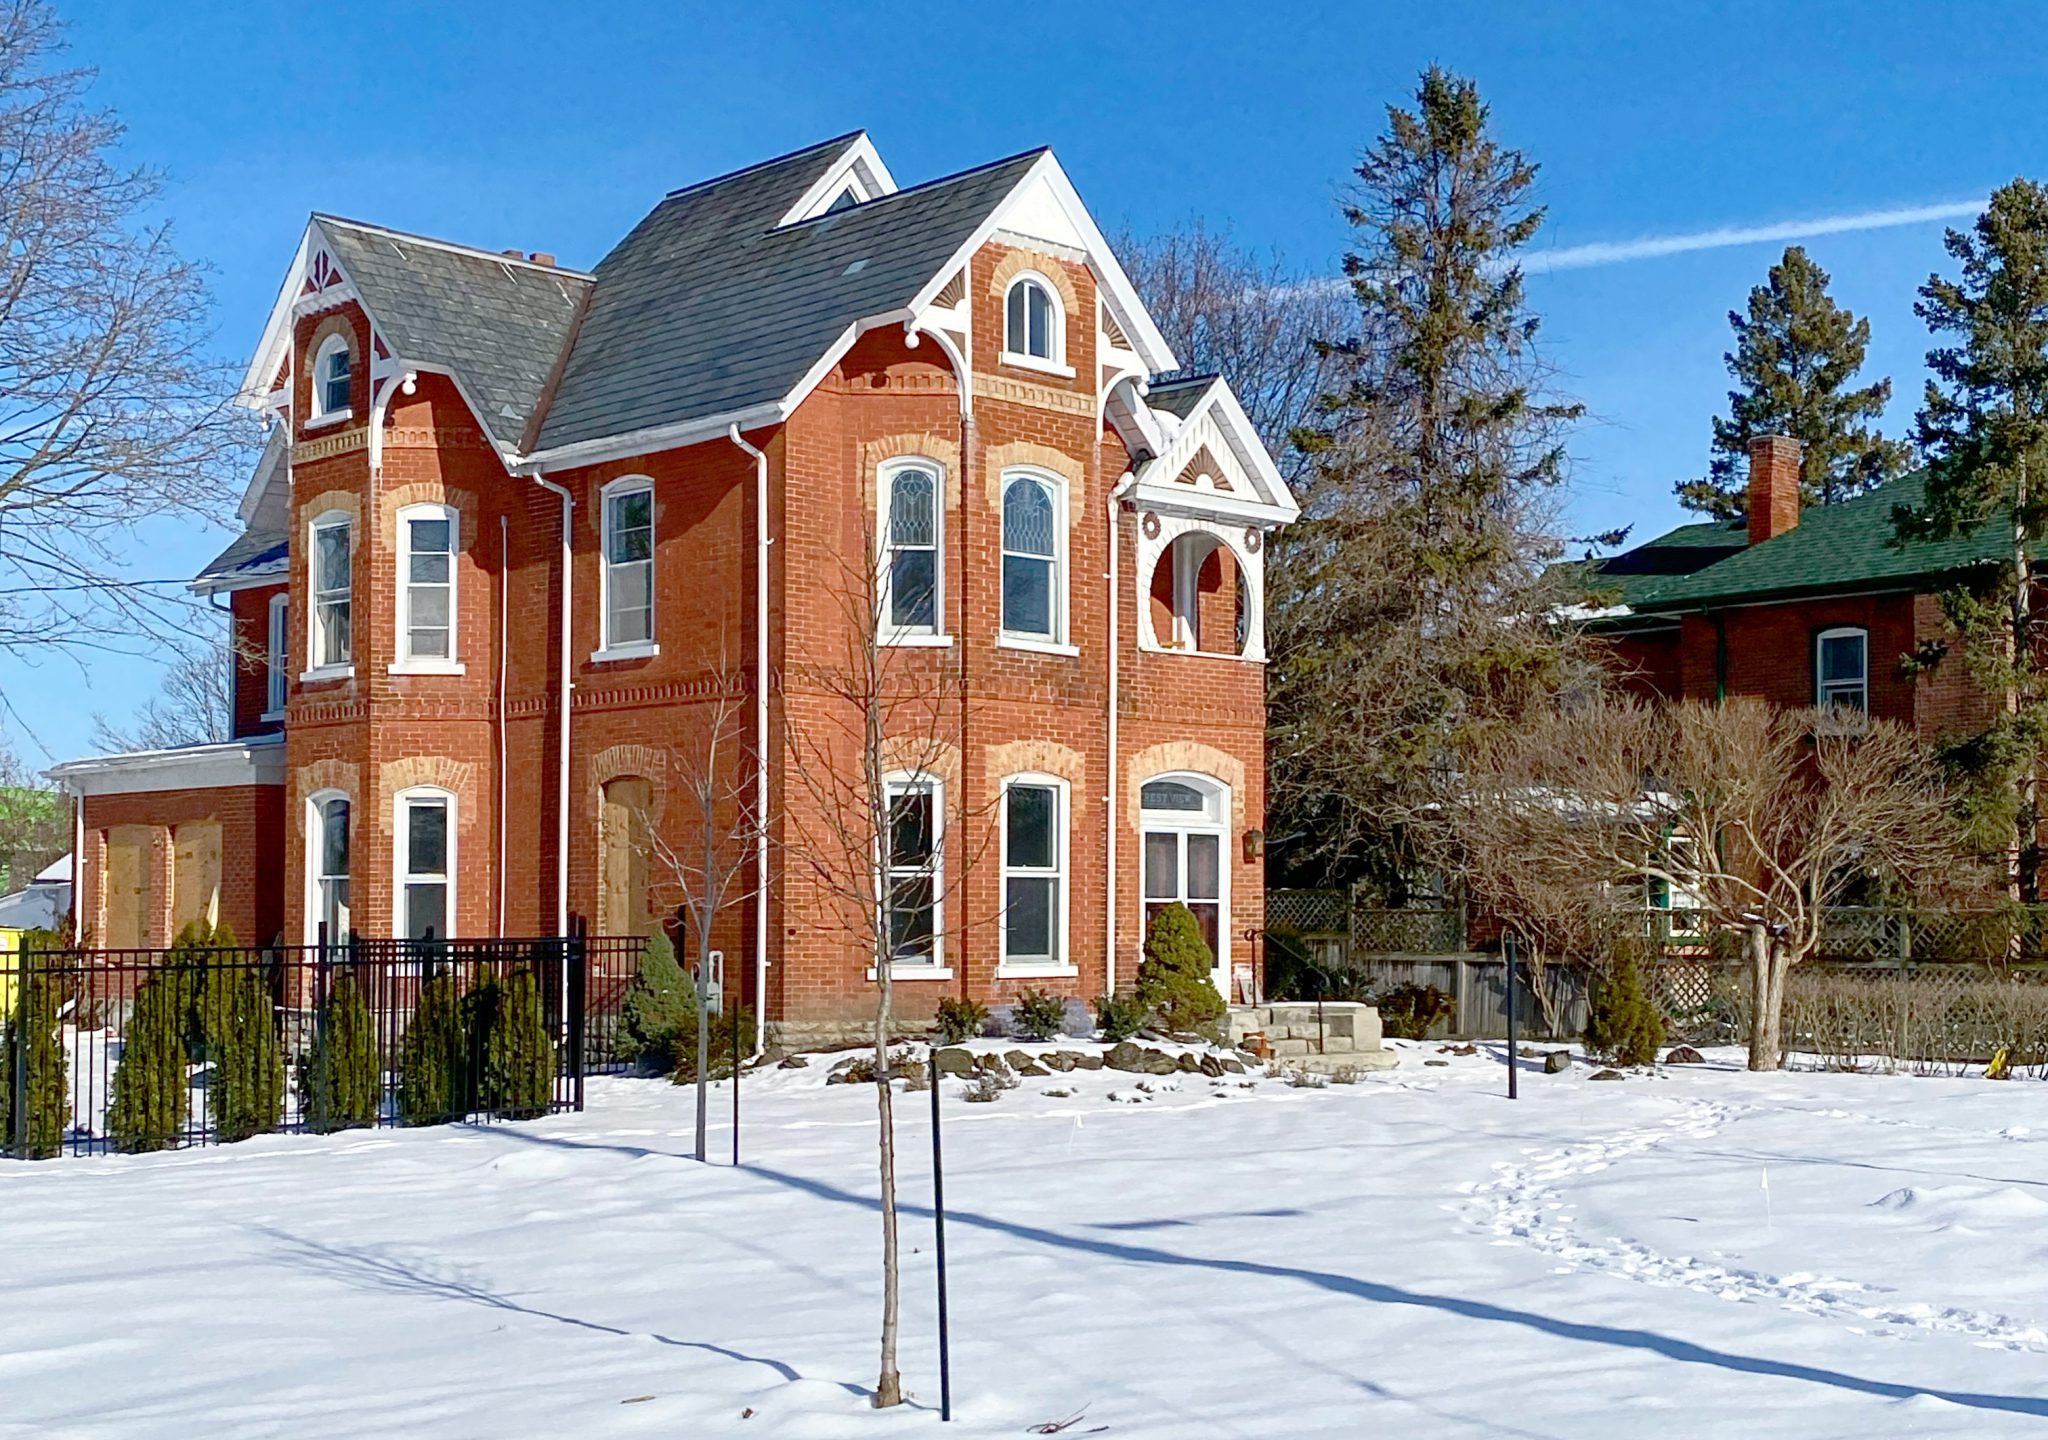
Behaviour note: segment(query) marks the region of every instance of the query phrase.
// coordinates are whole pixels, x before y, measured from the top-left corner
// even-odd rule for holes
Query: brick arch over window
[[[1066,480],[1067,523],[1070,530],[1082,522],[1085,512],[1084,470],[1081,464],[1057,449],[1036,442],[1018,441],[987,447],[984,459],[984,483],[988,504],[995,513],[1000,514],[1008,470],[1027,467],[1050,472]]]
[[[956,745],[926,737],[885,738],[883,742],[883,771],[891,773],[921,773],[942,781],[949,796],[958,796],[961,777],[960,755]]]
[[[876,501],[875,482],[881,467],[891,460],[924,459],[936,464],[944,474],[947,508],[958,508],[961,497],[961,473],[959,442],[931,432],[909,432],[861,442],[859,468],[863,503],[872,508]]]
[[[455,509],[460,517],[457,535],[461,550],[470,549],[479,533],[479,502],[474,492],[456,487],[449,487],[438,481],[414,481],[383,489],[378,496],[379,530],[383,543],[395,552],[397,547],[397,516],[408,506],[420,504],[439,504]]]
[[[988,287],[990,293],[999,297],[1005,296],[1012,281],[1020,274],[1033,272],[1043,276],[1058,293],[1070,323],[1073,317],[1081,313],[1079,297],[1071,277],[1062,262],[1049,254],[1021,249],[1010,249],[993,269]]]
[[[330,758],[309,762],[295,771],[296,795],[301,798],[323,791],[334,791],[343,794],[354,803],[359,797],[359,767],[353,762]]]
[[[668,754],[663,750],[651,746],[627,743],[613,745],[597,752],[590,760],[587,793],[589,803],[594,807],[599,804],[605,786],[615,779],[626,777],[646,778],[653,785],[653,819],[659,819],[665,807],[665,785],[668,767]]]
[[[1081,752],[1055,741],[1024,739],[986,746],[984,750],[985,776],[987,785],[994,786],[1008,776],[1027,773],[1051,774],[1078,788],[1084,785],[1086,760]]]
[[[1243,761],[1230,753],[1196,741],[1171,741],[1147,747],[1132,757],[1126,765],[1127,819],[1133,829],[1141,826],[1141,792],[1145,782],[1163,773],[1186,772],[1210,776],[1227,786],[1231,794],[1233,830],[1241,833],[1246,825],[1245,768]]]
[[[480,811],[474,778],[476,768],[473,764],[438,756],[414,756],[383,763],[379,771],[381,801],[374,806],[382,832],[388,836],[393,831],[394,817],[388,798],[402,791],[420,788],[444,790],[456,797],[456,819],[458,831],[467,832],[474,828]]]
[[[329,337],[340,336],[347,342],[350,356],[350,418],[360,409],[366,393],[370,366],[364,350],[362,335],[352,311],[340,308],[323,315],[308,331],[304,348],[300,379],[305,388],[304,403],[306,416],[312,416],[319,409],[314,403],[313,387],[319,383],[320,377],[312,373],[314,360]]]

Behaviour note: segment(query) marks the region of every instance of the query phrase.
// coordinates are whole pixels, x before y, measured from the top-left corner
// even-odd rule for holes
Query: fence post
[[[314,979],[314,1046],[312,1123],[315,1133],[328,1133],[331,1118],[329,1112],[330,1070],[329,1002],[331,979],[328,924],[324,919],[318,924]]]
[[[12,1088],[13,1148],[15,1158],[25,1160],[29,1158],[30,1147],[28,1033],[31,1008],[29,999],[34,965],[32,948],[24,936],[17,938],[15,952],[15,1012],[11,1036],[13,1065],[10,1080]]]
[[[1517,1082],[1518,1078],[1515,989],[1516,985],[1517,951],[1514,932],[1510,929],[1503,937],[1503,955],[1505,978],[1508,1079],[1507,1097],[1512,1100],[1518,1098]]]
[[[585,1104],[585,1039],[587,996],[588,943],[586,923],[581,916],[572,917],[569,936],[564,944],[565,983],[568,1000],[568,1014],[566,1018],[566,1039],[574,1109],[581,1112]]]

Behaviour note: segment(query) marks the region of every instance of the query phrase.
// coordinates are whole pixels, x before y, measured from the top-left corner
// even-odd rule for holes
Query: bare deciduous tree
[[[233,734],[234,668],[238,649],[217,625],[211,633],[173,639],[165,643],[166,670],[158,692],[146,700],[129,723],[120,725],[101,713],[94,716],[92,744],[109,753],[173,748],[228,739]]]
[[[162,191],[159,176],[119,167],[112,156],[123,129],[111,113],[86,101],[92,71],[60,67],[63,27],[43,0],[0,0],[0,651],[149,649],[148,635],[185,628],[203,608],[122,574],[124,552],[140,525],[161,517],[225,518],[234,492],[227,476],[248,458],[254,425],[230,406],[234,378],[208,354],[207,299],[200,269],[175,255],[167,226],[143,219]]]
[[[1756,1017],[1750,1039],[1750,1069],[1777,1069],[1783,1058],[1782,1014],[1786,975],[1820,943],[1823,913],[1873,875],[1913,889],[1951,880],[1964,862],[1952,805],[1927,750],[1910,732],[1890,722],[1778,709],[1747,697],[1718,705],[1653,706],[1624,696],[1555,711],[1469,748],[1461,793],[1467,831],[1498,835],[1487,871],[1513,864],[1528,877],[1510,885],[1494,873],[1484,882],[1509,919],[1530,896],[1575,895],[1588,909],[1585,927],[1615,929],[1643,922],[1644,887],[1659,882],[1698,914],[1703,929],[1739,935],[1751,962]]]

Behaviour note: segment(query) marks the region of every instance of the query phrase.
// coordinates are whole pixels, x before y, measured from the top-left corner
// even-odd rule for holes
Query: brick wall
[[[244,943],[266,943],[278,935],[283,922],[283,811],[281,787],[250,785],[86,796],[82,819],[84,846],[75,911],[81,934],[90,942],[109,943],[109,934],[105,880],[110,831],[122,842],[141,842],[145,856],[147,899],[136,938],[143,946],[167,946],[185,920],[198,917],[178,913],[174,858],[180,826],[219,825],[221,858],[217,913]]]

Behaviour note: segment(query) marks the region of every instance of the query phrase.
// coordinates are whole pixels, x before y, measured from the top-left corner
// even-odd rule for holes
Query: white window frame
[[[1071,887],[1070,845],[1071,823],[1071,788],[1068,781],[1056,775],[1039,772],[1021,772],[1003,778],[999,816],[999,859],[1001,908],[998,919],[999,975],[1023,977],[1072,977],[1079,973],[1073,962],[1069,924]],[[1011,958],[1007,921],[1009,882],[1014,878],[1055,881],[1053,908],[1054,950],[1050,957]],[[1054,792],[1054,865],[1050,868],[1013,866],[1009,849],[1009,797],[1017,787],[1049,789]]]
[[[460,614],[458,573],[462,542],[459,510],[445,503],[427,502],[405,506],[396,513],[396,588],[394,652],[397,658],[388,666],[389,674],[463,675],[467,669],[459,657]],[[412,555],[411,520],[444,520],[449,526],[448,624],[449,654],[445,657],[412,655],[411,607],[413,584],[410,575]]]
[[[1145,873],[1146,838],[1151,833],[1177,833],[1178,896],[1185,904],[1187,884],[1187,837],[1194,834],[1218,836],[1218,922],[1212,981],[1227,998],[1230,971],[1233,869],[1232,843],[1233,797],[1231,787],[1216,777],[1197,772],[1175,771],[1146,776],[1140,782],[1141,808],[1139,826],[1137,892],[1138,935],[1145,936],[1149,925],[1147,911],[1152,898],[1148,895]],[[1142,786],[1161,781],[1183,783],[1204,793],[1205,808],[1198,816],[1194,812],[1146,810],[1142,808]]]
[[[284,719],[288,697],[289,665],[289,593],[281,592],[270,597],[266,607],[267,626],[266,639],[265,708],[258,718],[264,723]]]
[[[1034,269],[1022,270],[1011,279],[1005,289],[1002,312],[1002,347],[998,360],[1005,365],[1036,370],[1068,378],[1073,378],[1076,372],[1067,362],[1066,330],[1067,318],[1060,289],[1043,273]],[[1042,357],[1012,347],[1009,321],[1011,297],[1022,285],[1036,284],[1047,298],[1050,312],[1049,356]],[[1028,345],[1028,334],[1023,337]]]
[[[1076,657],[1080,649],[1068,641],[1069,602],[1068,573],[1069,498],[1066,479],[1052,472],[1031,468],[1005,469],[998,491],[997,522],[999,553],[997,596],[998,642],[999,647]],[[1009,630],[1004,624],[1003,606],[1004,574],[1011,553],[1007,545],[1006,520],[1007,498],[1013,483],[1033,482],[1047,489],[1051,502],[1053,551],[1050,587],[1050,634]],[[1038,561],[1046,557],[1017,552],[1019,559]]]
[[[929,458],[910,456],[885,461],[877,472],[877,497],[880,635],[883,644],[902,646],[951,646],[952,640],[946,630],[945,579],[945,506],[948,480],[944,468]],[[932,481],[934,498],[933,553],[933,623],[929,625],[895,625],[891,618],[893,607],[893,557],[895,548],[891,528],[895,481],[908,471],[924,474]]]
[[[354,517],[343,511],[328,511],[314,518],[308,525],[307,573],[308,669],[300,675],[303,683],[350,677],[353,673],[354,642],[357,636],[353,603],[354,546]],[[345,529],[349,540],[349,584],[345,590],[320,588],[320,533],[331,528]],[[337,596],[349,606],[349,653],[338,659],[326,656],[321,639],[320,616],[325,605],[332,603]]]
[[[1828,640],[1855,637],[1861,642],[1862,660],[1862,677],[1852,688],[1857,700],[1854,708],[1859,726],[1870,714],[1870,649],[1868,628],[1861,626],[1836,626],[1821,631],[1815,636],[1813,655],[1816,707],[1829,717],[1836,717],[1845,697],[1852,690],[1847,682],[1829,682],[1824,679],[1823,657]],[[1836,724],[1847,723],[1838,717]]]
[[[353,348],[348,337],[339,333],[327,335],[315,349],[310,377],[309,414],[303,428],[309,429],[341,422],[352,416],[352,403],[345,403],[339,407],[330,407],[327,402],[326,388],[329,380],[326,374],[330,358],[338,353],[348,356],[350,364],[350,382],[352,394],[355,365]]]
[[[445,885],[444,917],[448,934],[434,936],[436,942],[459,936],[458,903],[459,882],[458,829],[458,800],[454,793],[440,786],[420,785],[400,790],[393,798],[392,864],[393,872],[391,933],[398,938],[408,938],[409,883],[437,878],[425,871],[416,875],[410,870],[408,809],[415,800],[439,803],[446,813],[445,871],[439,878]]]
[[[933,900],[931,961],[890,961],[891,980],[951,980],[954,972],[946,960],[947,935],[945,925],[946,896],[945,875],[945,851],[949,833],[946,816],[946,785],[940,777],[924,771],[893,771],[882,776],[885,815],[898,792],[914,788],[926,790],[931,796],[933,833],[930,872]],[[891,839],[886,830],[878,839],[875,875],[880,908],[879,923],[889,926],[889,897],[898,874],[889,864],[888,847]],[[900,876],[911,877],[925,872],[904,869]],[[877,977],[871,966],[866,975],[871,981]]]
[[[655,657],[661,653],[656,638],[659,609],[655,589],[658,560],[658,519],[653,502],[654,482],[650,476],[636,474],[618,477],[600,487],[598,500],[600,516],[599,585],[599,614],[600,646],[590,657],[594,663]],[[649,495],[649,559],[645,562],[648,567],[649,618],[647,639],[613,643],[610,601],[613,563],[610,554],[613,531],[613,501],[642,491]]]
[[[325,881],[335,878],[324,873],[326,809],[333,802],[338,800],[349,807],[347,833],[348,871],[340,877],[351,887],[350,903],[344,910],[353,910],[356,857],[354,853],[355,809],[353,798],[344,791],[330,788],[317,791],[306,797],[304,817],[305,857],[305,944],[318,943],[320,923],[326,912]],[[344,943],[348,936],[330,932],[329,944]]]

